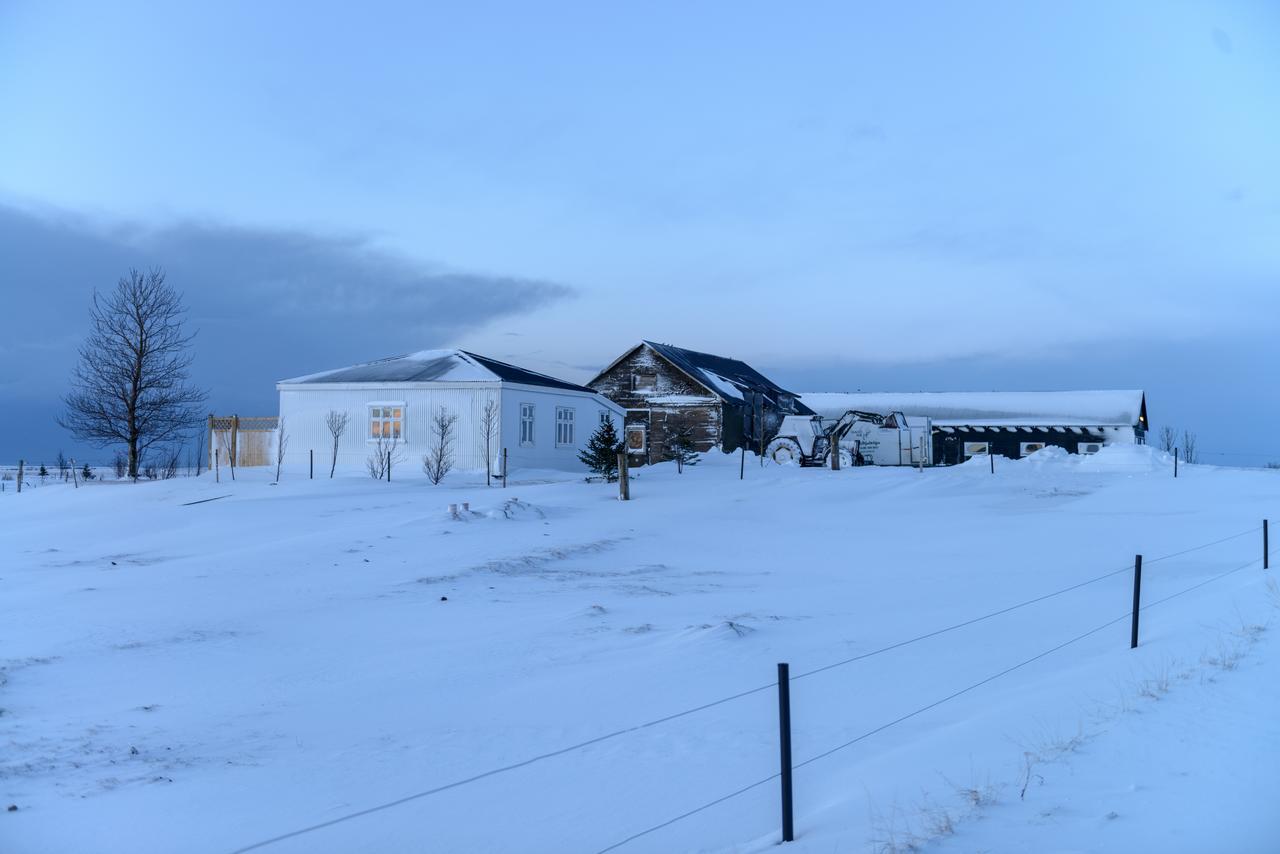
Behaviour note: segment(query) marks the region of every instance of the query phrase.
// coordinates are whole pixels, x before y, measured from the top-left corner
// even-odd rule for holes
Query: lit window
[[[556,407],[556,445],[575,445],[574,429],[575,409],[566,407]]]
[[[535,409],[535,405],[530,403],[522,403],[520,406],[520,441],[521,445],[534,445]]]
[[[398,440],[403,438],[403,408],[399,406],[378,405],[370,407],[370,439],[389,439]]]

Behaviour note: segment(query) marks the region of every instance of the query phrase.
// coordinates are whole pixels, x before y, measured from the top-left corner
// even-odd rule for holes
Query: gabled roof
[[[595,393],[590,389],[499,361],[457,349],[420,351],[284,380],[280,384],[312,384],[367,383],[375,384],[441,382],[505,382]]]
[[[752,392],[761,392],[768,401],[776,405],[780,394],[797,398],[796,411],[800,414],[812,414],[798,399],[797,395],[782,388],[742,361],[645,340],[626,352],[598,374],[591,382],[596,381],[639,347],[646,346],[725,402],[739,405],[750,402]]]
[[[807,393],[802,396],[805,403],[825,417],[833,417],[850,409],[880,413],[902,412],[909,417],[913,415],[932,418],[937,423],[957,424],[970,423],[1089,425],[1137,425],[1146,417],[1145,396],[1143,390],[1096,390],[1092,391],[1018,392],[822,393]]]

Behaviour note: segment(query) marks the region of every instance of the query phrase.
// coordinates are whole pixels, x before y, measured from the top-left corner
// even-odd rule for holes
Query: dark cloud
[[[210,404],[219,411],[275,412],[274,382],[280,378],[406,351],[448,345],[460,334],[503,316],[520,314],[572,296],[570,287],[537,280],[448,270],[416,262],[373,247],[368,238],[188,222],[152,231],[133,225],[100,226],[68,214],[42,215],[0,204],[0,258],[4,258],[3,314],[13,319],[0,342],[0,398],[7,412],[26,411],[24,419],[5,418],[0,425],[0,452],[9,456],[46,454],[72,444],[52,421],[85,328],[92,290],[109,288],[131,267],[163,266],[171,283],[183,292],[192,327],[198,329],[195,380],[211,390]]]

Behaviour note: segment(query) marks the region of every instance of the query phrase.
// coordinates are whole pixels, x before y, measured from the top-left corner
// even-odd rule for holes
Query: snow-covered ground
[[[764,779],[761,785],[614,849],[641,852],[770,850],[779,838],[776,662],[789,661],[794,677],[1114,572],[1089,585],[793,681],[796,815],[796,852],[933,851],[1273,851],[1280,847],[1279,647],[1272,635],[1280,594],[1261,565],[1261,519],[1280,515],[1280,473],[1187,466],[1174,481],[1167,458],[1145,448],[1116,448],[1084,459],[1047,451],[1028,459],[930,470],[760,468],[718,455],[678,476],[670,465],[639,470],[629,504],[615,500],[616,487],[530,473],[497,490],[462,475],[433,488],[420,478],[308,480],[292,471],[274,486],[265,470],[240,470],[238,479],[53,485],[0,499],[0,852],[231,852],[759,687],[755,693],[258,848],[267,852],[595,852]],[[1142,613],[1142,646],[1129,650],[1132,555],[1145,554],[1144,603],[1208,582]],[[1109,626],[968,691],[958,692],[1114,620]],[[447,505],[466,501],[471,511],[453,519]]]

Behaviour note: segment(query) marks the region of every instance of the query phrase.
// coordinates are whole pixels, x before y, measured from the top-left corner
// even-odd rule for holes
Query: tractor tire
[[[802,450],[799,444],[795,439],[787,437],[778,437],[771,441],[766,449],[766,457],[777,465],[797,465],[801,463],[803,456]]]

